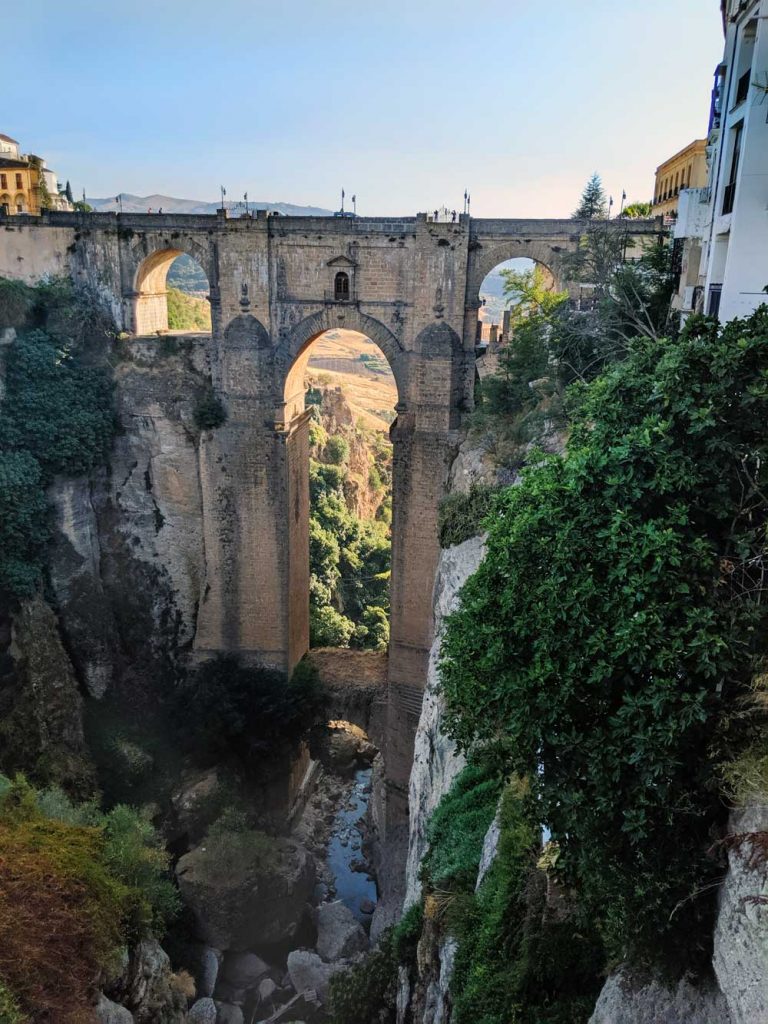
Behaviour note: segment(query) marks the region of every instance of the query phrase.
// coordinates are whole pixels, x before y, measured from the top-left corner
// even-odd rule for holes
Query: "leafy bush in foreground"
[[[449,619],[442,647],[441,675],[450,731],[464,749],[503,737],[507,748],[505,768],[530,779],[539,817],[560,846],[559,874],[578,894],[605,934],[611,956],[656,962],[670,970],[708,959],[716,881],[723,867],[708,853],[726,814],[719,790],[721,765],[741,749],[748,720],[733,710],[749,692],[756,659],[765,649],[766,613],[761,603],[768,485],[768,308],[721,328],[703,318],[691,322],[677,341],[638,339],[629,358],[585,389],[565,457],[547,457],[498,499],[485,561],[463,589],[460,610]]]
[[[118,807],[105,815],[93,804],[73,805],[59,789],[37,794],[21,777],[12,783],[0,776],[0,1012],[10,1021],[51,1019],[66,1024],[90,1024],[92,1018],[91,991],[100,971],[109,967],[119,947],[152,932],[160,934],[178,906],[176,891],[167,875],[167,858],[151,826],[129,807]]]

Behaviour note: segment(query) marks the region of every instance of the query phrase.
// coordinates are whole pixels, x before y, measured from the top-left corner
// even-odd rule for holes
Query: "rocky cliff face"
[[[199,432],[194,423],[194,407],[206,390],[207,356],[203,345],[191,339],[167,339],[156,342],[123,342],[123,358],[116,368],[119,429],[108,469],[94,478],[58,481],[51,490],[57,529],[50,574],[61,622],[81,678],[91,695],[100,699],[121,672],[140,673],[162,679],[169,670],[169,659],[192,642],[204,573],[201,496],[199,474]]]
[[[427,848],[426,830],[430,816],[466,763],[442,730],[444,708],[438,689],[438,665],[442,623],[446,616],[457,607],[459,591],[468,578],[477,570],[484,555],[484,537],[474,537],[459,545],[443,550],[440,557],[434,591],[434,603],[436,636],[430,652],[427,685],[415,742],[414,757],[409,786],[409,841],[406,874],[406,908],[420,898],[419,866]]]
[[[0,746],[2,750],[4,770],[12,774],[16,770],[29,772],[38,784],[60,784],[75,796],[88,796],[92,791],[95,781],[83,734],[82,700],[69,657],[62,643],[56,616],[41,596],[23,603],[5,627],[6,649],[0,674]]]
[[[453,743],[442,731],[444,708],[438,689],[438,663],[443,620],[457,607],[460,588],[479,566],[484,554],[484,537],[478,536],[441,552],[434,589],[435,637],[430,653],[427,686],[415,740],[414,759],[409,786],[409,840],[407,857],[405,909],[421,898],[420,865],[427,848],[427,826],[431,815],[465,764],[463,756],[457,752]],[[418,980],[412,989],[406,975],[401,973],[398,1001],[398,1024],[410,1018],[417,1024],[448,1024],[450,1018],[449,987],[456,944],[450,939],[441,941],[436,934],[432,935],[428,923],[419,945]]]

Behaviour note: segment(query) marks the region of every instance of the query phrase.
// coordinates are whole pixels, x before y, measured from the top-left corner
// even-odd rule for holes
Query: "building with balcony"
[[[768,0],[721,0],[721,10],[725,39],[723,59],[715,71],[707,143],[708,173],[705,187],[680,194],[675,239],[682,252],[682,273],[676,304],[683,313],[702,311],[726,320],[751,314],[762,303],[768,301]]]
[[[55,173],[47,167],[43,159],[32,154],[22,155],[18,141],[0,133],[0,211],[9,214],[40,214],[43,209],[72,210],[72,206],[59,187]]]
[[[706,153],[707,139],[700,139],[692,142],[658,166],[656,172],[652,211],[652,215],[674,218],[678,213],[678,198],[682,190],[703,187],[707,182],[707,158]]]

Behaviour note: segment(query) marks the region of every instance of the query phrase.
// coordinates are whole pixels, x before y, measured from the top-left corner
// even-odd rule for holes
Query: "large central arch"
[[[294,327],[285,341],[278,348],[276,353],[281,376],[278,384],[282,389],[286,424],[294,416],[299,403],[303,412],[303,380],[312,345],[326,331],[341,328],[355,331],[371,339],[384,354],[395,378],[398,390],[398,406],[405,402],[406,372],[403,348],[394,333],[377,319],[360,311],[356,306],[346,305],[329,305],[307,316]]]
[[[289,628],[288,649],[294,662],[309,649],[310,632],[309,611],[309,528],[310,506],[309,483],[309,413],[305,408],[305,375],[313,344],[328,331],[342,327],[371,339],[384,354],[395,379],[398,396],[396,410],[404,411],[403,392],[405,385],[402,347],[395,336],[380,321],[355,309],[329,307],[312,314],[299,323],[278,351],[278,386],[282,388],[283,429],[285,437],[286,489],[285,501],[288,562]],[[392,573],[390,589],[394,595],[402,588],[400,568],[404,562],[399,549],[401,541],[397,528],[392,530]],[[402,474],[393,474],[393,524],[406,497],[402,492]],[[393,464],[397,465],[401,442],[396,420],[390,431],[393,447]],[[399,635],[396,623],[391,633]]]

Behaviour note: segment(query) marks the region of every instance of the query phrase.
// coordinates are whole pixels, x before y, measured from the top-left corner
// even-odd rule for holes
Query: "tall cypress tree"
[[[588,181],[583,191],[579,205],[572,215],[574,219],[596,219],[605,218],[607,211],[607,204],[605,191],[599,174],[595,171]]]
[[[70,182],[71,181],[67,180],[65,190],[65,194],[67,199],[70,203],[74,203],[73,195]]]

